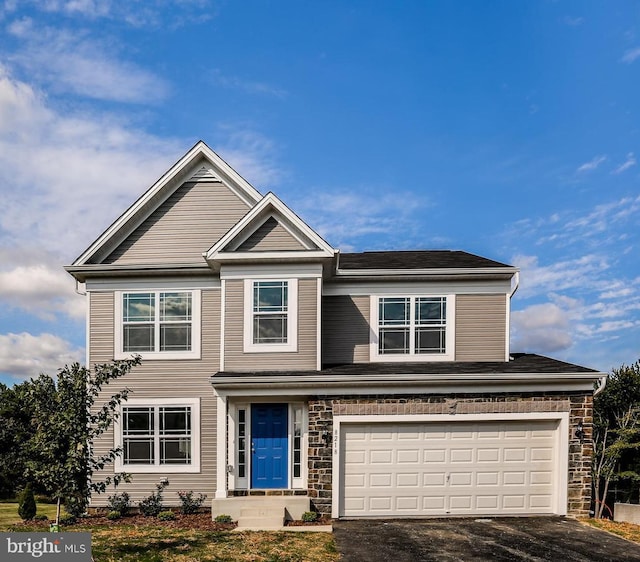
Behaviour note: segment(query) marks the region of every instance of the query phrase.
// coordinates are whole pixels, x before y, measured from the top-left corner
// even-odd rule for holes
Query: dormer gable
[[[292,211],[274,194],[270,192],[256,205],[205,254],[206,261],[215,269],[221,262],[263,261],[267,260],[286,261],[314,261],[334,258],[337,251]]]

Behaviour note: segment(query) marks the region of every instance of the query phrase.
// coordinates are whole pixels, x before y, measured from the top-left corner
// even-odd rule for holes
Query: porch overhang
[[[216,392],[231,395],[269,394],[300,395],[365,394],[373,391],[377,394],[451,393],[593,391],[595,383],[608,375],[604,373],[532,354],[520,354],[505,362],[392,363],[354,364],[332,367],[316,371],[218,372],[211,377],[211,382]]]

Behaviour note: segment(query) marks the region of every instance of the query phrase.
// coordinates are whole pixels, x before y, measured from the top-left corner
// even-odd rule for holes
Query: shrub
[[[164,510],[162,505],[164,488],[168,485],[169,481],[165,480],[156,485],[156,491],[147,497],[140,501],[138,505],[141,513],[145,516],[150,516],[154,517]]]
[[[27,484],[20,497],[18,512],[19,516],[24,520],[31,520],[35,517],[37,508],[33,491],[30,483]]]
[[[318,517],[318,512],[308,511],[302,514],[302,521],[305,522],[313,522],[317,521]]]
[[[187,491],[178,491],[177,493],[180,499],[181,503],[181,513],[186,515],[191,514],[197,513],[200,508],[203,504],[207,496],[200,493],[196,498],[193,491],[185,492]]]
[[[225,514],[221,514],[217,516],[216,516],[214,520],[217,523],[232,523],[233,521],[230,515]]]
[[[33,519],[35,521],[48,521],[48,519],[47,515],[41,514],[40,515],[36,515]]]
[[[107,505],[110,512],[117,512],[120,517],[126,516],[131,506],[130,495],[126,492],[119,494],[117,493],[113,495],[108,497]]]
[[[60,525],[72,525],[76,523],[77,522],[77,518],[75,516],[71,515],[66,515],[68,516],[64,516],[60,517],[60,522],[59,520]]]
[[[121,518],[122,516],[122,514],[118,511],[114,511],[109,511],[106,516],[108,520],[117,520]]]
[[[173,511],[167,510],[163,511],[161,511],[157,516],[159,520],[164,521],[168,521],[175,520],[176,517]]]

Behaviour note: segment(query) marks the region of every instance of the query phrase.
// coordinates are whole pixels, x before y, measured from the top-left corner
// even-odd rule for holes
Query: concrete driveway
[[[511,562],[522,561],[533,562],[542,561],[583,562],[640,561],[640,546],[570,519],[543,517],[526,518],[389,520],[358,520],[334,522],[334,534],[343,562],[400,562],[427,561],[450,562],[456,561],[473,562],[498,561]]]

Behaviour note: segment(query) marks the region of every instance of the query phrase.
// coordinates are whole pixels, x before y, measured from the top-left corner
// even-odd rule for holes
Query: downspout
[[[600,393],[605,387],[607,383],[608,378],[607,374],[600,379],[601,383],[599,387],[594,391],[593,395],[594,397]]]
[[[510,337],[511,315],[511,300],[513,296],[516,292],[519,286],[519,280],[520,276],[519,271],[516,271],[513,276],[510,290],[507,294],[506,313],[506,338],[505,361],[509,361],[511,359],[510,348]]]

